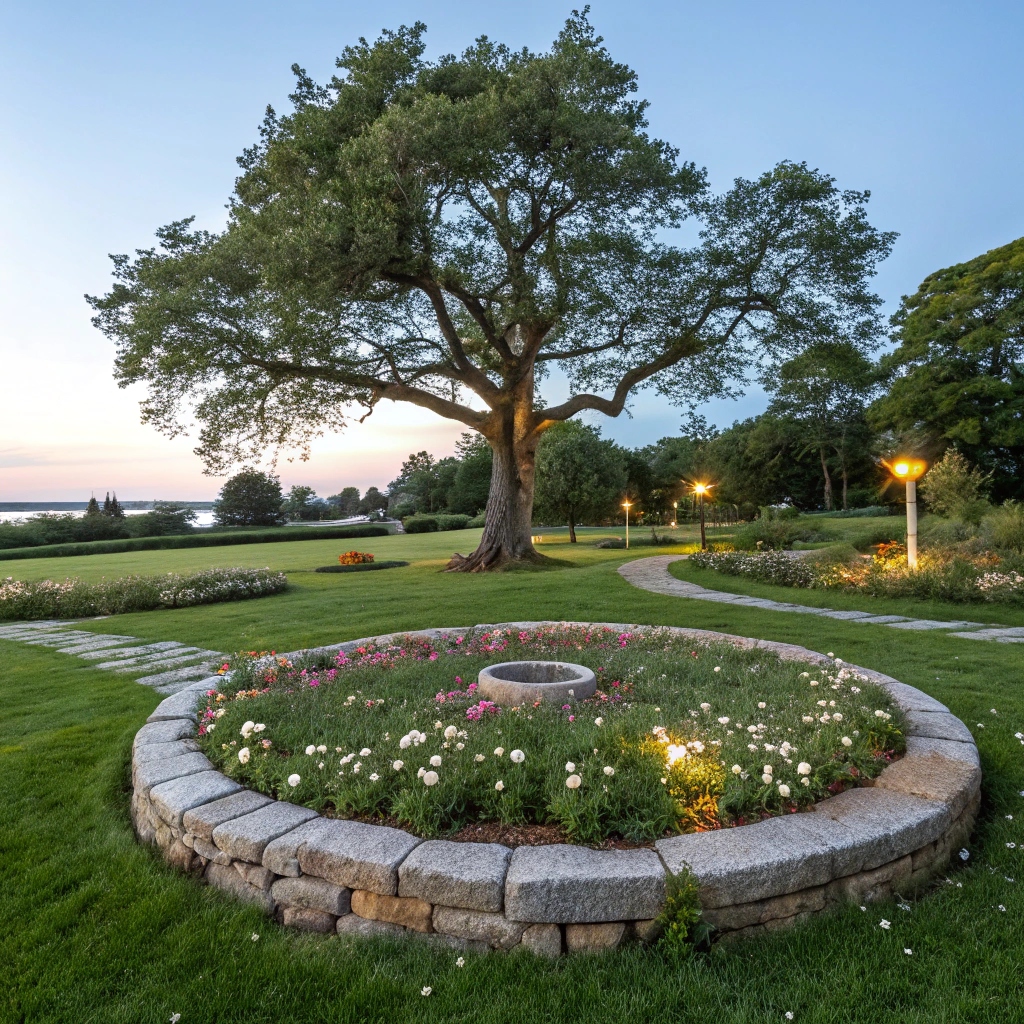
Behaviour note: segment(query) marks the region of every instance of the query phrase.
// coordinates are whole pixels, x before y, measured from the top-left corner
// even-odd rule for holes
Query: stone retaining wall
[[[942,704],[918,690],[874,671],[848,666],[886,689],[908,719],[907,756],[886,768],[871,786],[849,790],[800,814],[771,818],[756,824],[659,840],[653,849],[599,850],[569,845],[506,847],[494,844],[423,840],[395,828],[321,817],[312,810],[249,791],[216,770],[195,743],[197,699],[221,679],[203,680],[161,702],[134,740],[132,818],[140,840],[158,845],[169,863],[262,908],[288,927],[345,935],[413,934],[440,945],[476,950],[526,948],[542,956],[612,948],[628,940],[656,940],[668,875],[689,868],[698,880],[705,919],[730,938],[790,925],[841,901],[866,902],[909,891],[930,879],[968,839],[980,801],[981,764],[971,733]],[[595,623],[622,631],[660,629],[698,641],[721,641],[773,651],[784,659],[825,665],[831,659],[799,647],[698,630]],[[329,653],[391,638],[376,636],[320,649]],[[560,623],[519,622],[473,627],[531,629]],[[421,630],[418,635],[466,634],[470,629]]]

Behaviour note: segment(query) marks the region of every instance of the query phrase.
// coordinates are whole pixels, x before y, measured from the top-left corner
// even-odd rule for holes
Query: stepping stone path
[[[66,621],[33,621],[0,626],[0,638],[53,649],[95,663],[94,667],[132,676],[141,684],[151,686],[161,694],[174,694],[198,681],[208,679],[225,660],[226,655],[216,651],[187,646],[175,641],[144,643],[134,636],[110,635],[70,628]]]
[[[689,557],[685,555],[668,555],[636,559],[620,566],[618,572],[626,581],[639,588],[662,595],[750,607],[773,611],[807,614],[828,618],[914,631],[948,630],[950,635],[967,639],[991,641],[1002,643],[1024,643],[1024,627],[1012,627],[959,620],[945,621],[920,619],[895,615],[875,615],[861,611],[834,610],[735,594],[713,590],[676,578],[670,574],[667,567],[672,562]]]

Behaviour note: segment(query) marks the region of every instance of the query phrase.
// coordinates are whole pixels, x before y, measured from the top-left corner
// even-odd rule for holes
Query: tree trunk
[[[454,554],[445,571],[472,572],[498,569],[510,562],[540,562],[546,560],[534,549],[531,536],[536,448],[541,436],[533,421],[531,380],[528,393],[530,399],[521,399],[515,412],[496,412],[494,429],[486,429],[485,434],[493,452],[492,473],[484,530],[478,548],[468,556]]]
[[[848,472],[845,465],[842,466],[842,509],[845,511],[848,507]]]
[[[820,454],[821,464],[824,476],[824,501],[827,512],[833,510],[832,485],[831,479],[827,465],[824,448],[820,448]]]
[[[570,514],[568,523],[570,543],[577,544],[577,539],[575,531],[575,526],[574,524],[575,516],[574,512]]]

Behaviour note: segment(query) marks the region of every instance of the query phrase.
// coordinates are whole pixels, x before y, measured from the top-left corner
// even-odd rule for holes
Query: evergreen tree
[[[114,492],[113,496],[110,500],[109,512],[106,513],[112,518],[117,519],[125,519],[125,513]]]
[[[104,514],[99,505],[94,495],[90,497],[85,513],[85,517],[88,518],[97,517]]]

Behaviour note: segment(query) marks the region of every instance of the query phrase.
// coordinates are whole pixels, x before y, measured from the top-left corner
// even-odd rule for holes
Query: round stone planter
[[[133,747],[132,818],[140,840],[158,845],[169,863],[262,908],[287,926],[340,935],[410,935],[456,949],[507,950],[520,945],[542,956],[612,948],[627,940],[654,941],[668,877],[687,869],[698,879],[704,918],[727,938],[788,926],[841,901],[866,902],[908,892],[928,881],[968,839],[980,801],[981,765],[971,733],[944,705],[918,690],[875,671],[848,666],[888,690],[908,721],[907,755],[884,770],[871,786],[847,791],[809,810],[736,828],[671,837],[639,850],[597,850],[569,845],[507,847],[494,844],[425,840],[391,827],[321,817],[312,810],[249,791],[217,771],[195,744],[197,698],[220,682],[220,676],[201,681],[163,701],[136,735]],[[606,623],[618,632],[655,630],[701,642],[720,641],[773,651],[784,659],[826,665],[828,658],[800,647],[698,630]],[[556,622],[518,622],[412,633],[431,638],[498,629],[529,630]],[[392,639],[383,635],[316,649],[328,653]]]
[[[569,700],[582,700],[593,696],[596,691],[596,677],[594,672],[585,666],[571,663],[543,661],[519,661],[501,663],[485,667],[478,673],[478,689],[482,696],[496,703],[513,706],[533,703],[540,700],[562,703]]]

